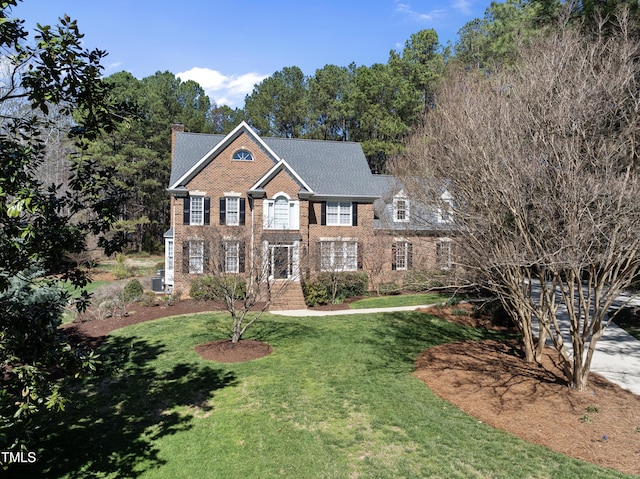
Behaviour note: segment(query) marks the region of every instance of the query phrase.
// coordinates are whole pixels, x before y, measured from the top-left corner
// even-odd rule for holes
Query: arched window
[[[286,197],[282,196],[278,196],[275,200],[274,205],[274,229],[289,229],[289,201]]]
[[[245,150],[239,150],[235,152],[233,156],[233,160],[238,161],[253,161],[253,157],[251,153],[249,151]]]

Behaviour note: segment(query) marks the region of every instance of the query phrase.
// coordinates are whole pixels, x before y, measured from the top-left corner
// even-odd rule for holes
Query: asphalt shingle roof
[[[378,196],[378,183],[371,172],[361,147],[359,143],[347,142],[277,138],[262,138],[265,144],[289,164],[294,171],[309,185],[316,195],[355,196]],[[186,133],[177,133],[169,185],[172,186],[222,140],[226,137],[221,135]]]

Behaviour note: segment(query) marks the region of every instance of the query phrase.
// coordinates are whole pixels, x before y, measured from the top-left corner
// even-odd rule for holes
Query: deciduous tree
[[[627,34],[625,15],[617,17],[619,28],[612,36],[599,30],[587,35],[570,26],[538,38],[519,51],[515,67],[488,75],[484,72],[452,68],[437,97],[437,108],[427,116],[425,129],[413,136],[402,159],[395,165],[409,194],[425,202],[438,202],[437,192],[445,188],[454,196],[454,220],[461,234],[467,269],[498,295],[522,332],[527,361],[538,360],[546,338],[560,351],[564,370],[570,384],[580,390],[585,388],[595,347],[611,319],[606,315],[613,301],[640,271],[640,177],[636,147],[640,130],[638,42]],[[568,321],[562,321],[564,308]]]

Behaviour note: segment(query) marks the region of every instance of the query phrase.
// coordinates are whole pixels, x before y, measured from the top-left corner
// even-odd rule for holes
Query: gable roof
[[[378,197],[379,189],[359,143],[346,142],[281,138],[261,138],[243,121],[228,136],[177,132],[169,186],[169,190],[180,189],[221,151],[240,134],[246,133],[252,136],[258,144],[272,158],[275,167],[283,160],[289,171],[311,192],[316,196],[335,197],[356,197],[371,198]]]

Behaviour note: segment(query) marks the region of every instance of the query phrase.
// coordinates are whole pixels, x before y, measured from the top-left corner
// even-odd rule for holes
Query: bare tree
[[[260,241],[248,231],[230,235],[223,231],[211,228],[206,239],[194,239],[187,241],[183,254],[185,270],[202,270],[204,281],[200,281],[200,286],[209,289],[207,297],[215,297],[223,302],[233,321],[231,336],[233,344],[239,342],[247,330],[290,288],[299,288],[299,275],[300,251],[296,244],[284,238],[277,242],[273,236],[269,241]]]
[[[640,124],[638,42],[627,35],[625,13],[618,16],[619,30],[608,37],[597,31],[588,37],[566,26],[522,48],[516,68],[491,74],[451,69],[438,96],[436,109],[427,116],[425,129],[411,137],[406,154],[395,163],[395,173],[401,176],[409,195],[434,205],[444,187],[454,196],[453,217],[459,231],[467,270],[496,293],[522,331],[526,360],[539,360],[545,341],[550,340],[561,354],[564,372],[571,386],[579,390],[585,388],[595,347],[610,320],[606,314],[613,301],[640,271],[640,183],[636,145]],[[568,322],[561,322],[561,308],[566,308]],[[565,339],[570,338],[572,353],[568,349]]]

